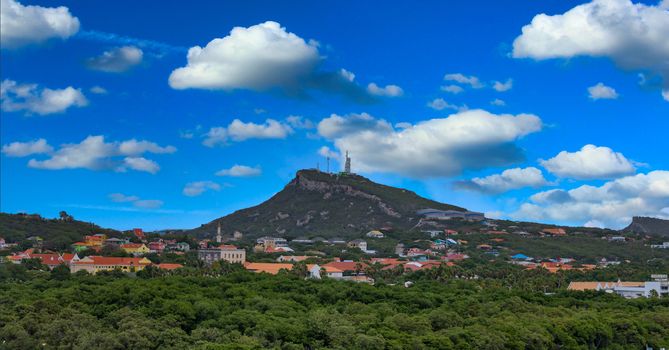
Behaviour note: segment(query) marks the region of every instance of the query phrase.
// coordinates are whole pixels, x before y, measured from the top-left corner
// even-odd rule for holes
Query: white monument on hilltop
[[[221,243],[222,242],[222,238],[221,225],[219,221],[217,229],[217,234],[215,240],[217,243]]]

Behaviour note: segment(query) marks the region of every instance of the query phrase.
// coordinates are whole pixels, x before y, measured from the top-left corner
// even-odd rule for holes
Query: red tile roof
[[[182,264],[172,263],[162,263],[156,265],[158,268],[168,270],[174,270],[180,268],[184,267],[183,266]]]

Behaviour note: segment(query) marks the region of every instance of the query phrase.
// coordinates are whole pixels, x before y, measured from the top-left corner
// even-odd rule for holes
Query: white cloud
[[[143,58],[143,51],[137,47],[131,46],[125,46],[119,47],[104,52],[99,56],[91,58],[87,60],[87,65],[90,69],[112,73],[117,73],[124,72],[141,63]]]
[[[251,122],[245,123],[238,119],[234,119],[227,127],[214,127],[210,129],[205,136],[203,144],[209,147],[213,147],[220,144],[227,144],[229,140],[236,141],[243,141],[249,139],[285,139],[289,134],[293,133],[293,129],[288,125],[272,119],[267,119],[264,124],[258,124]]]
[[[34,154],[48,154],[48,158],[40,160],[34,158],[29,160],[28,166],[32,168],[54,170],[68,169],[113,170],[122,172],[128,169],[153,173],[159,170],[158,164],[154,161],[138,156],[145,153],[172,153],[177,150],[173,146],[161,147],[151,142],[145,141],[129,140],[121,142],[105,142],[104,136],[89,136],[80,143],[72,144],[65,144],[55,151],[46,141],[41,139],[30,143],[14,143],[3,146],[3,152],[11,153],[15,156],[26,156]]]
[[[141,199],[140,197],[133,195],[127,195],[120,193],[109,193],[109,199],[114,202],[121,203],[131,203],[135,207],[145,209],[153,209],[160,208],[164,204],[162,200],[148,199]]]
[[[396,85],[387,85],[384,87],[379,87],[376,83],[371,83],[367,86],[367,90],[371,95],[390,97],[398,97],[403,95],[404,93],[402,88]]]
[[[169,77],[170,86],[176,89],[196,88],[213,89],[240,89],[263,90],[275,87],[289,87],[297,85],[312,74],[320,60],[317,45],[306,41],[295,34],[286,31],[279,23],[268,21],[247,28],[241,27],[234,27],[228,36],[210,41],[204,48],[197,46],[188,49],[188,66],[175,69]]]
[[[63,6],[55,8],[36,6],[25,6],[14,0],[0,0],[0,41],[3,48],[14,48],[31,44],[37,44],[54,38],[66,39],[78,32],[80,24],[78,19],[70,14],[69,9]]]
[[[448,176],[460,173],[464,169],[477,169],[494,166],[505,166],[524,159],[522,151],[514,142],[525,135],[541,130],[542,122],[537,116],[529,114],[509,115],[510,114],[496,115],[483,110],[473,110],[456,113],[446,118],[426,120],[404,129],[397,130],[384,120],[377,120],[367,114],[355,114],[348,116],[333,115],[321,121],[318,126],[319,134],[333,141],[339,152],[350,151],[356,171],[390,172],[418,178]]]
[[[600,82],[597,84],[588,88],[589,97],[593,100],[604,99],[617,99],[619,96],[615,89],[611,87],[607,86]]]
[[[499,92],[504,92],[510,90],[513,86],[513,81],[512,79],[508,79],[503,83],[499,81],[495,81],[493,85],[493,89]]]
[[[427,106],[435,110],[439,110],[440,111],[446,109],[450,109],[457,110],[466,109],[466,107],[459,107],[455,105],[451,104],[447,102],[442,98],[437,98],[427,103]]]
[[[504,106],[506,105],[505,101],[497,98],[491,101],[492,106],[493,105],[498,106]]]
[[[111,201],[120,203],[127,202],[134,202],[141,199],[137,196],[131,195],[125,195],[121,193],[112,193],[108,195]]]
[[[557,58],[570,58],[576,56],[609,57],[622,69],[649,71],[664,77],[664,89],[669,89],[669,42],[669,12],[664,7],[633,3],[629,0],[596,0],[577,6],[562,14],[550,16],[545,14],[540,14],[534,17],[531,23],[522,28],[522,34],[513,42],[513,58],[531,58],[539,60]]]
[[[202,194],[208,190],[219,191],[221,187],[220,185],[214,182],[210,181],[199,181],[195,182],[191,182],[186,184],[183,190],[183,194],[190,197],[198,196]]]
[[[665,89],[667,90],[663,90],[662,93],[663,98],[667,101],[669,101],[669,89]]]
[[[160,169],[159,165],[155,161],[147,159],[143,157],[126,157],[123,161],[123,165],[117,170],[124,171],[126,167],[133,170],[147,172],[153,174],[157,173]]]
[[[318,154],[324,157],[328,157],[334,159],[338,159],[342,156],[340,154],[332,150],[328,147],[327,146],[323,146],[318,150]]]
[[[534,167],[528,167],[526,168],[514,168],[505,170],[500,174],[495,174],[484,177],[477,177],[470,180],[456,182],[455,187],[461,189],[477,191],[485,193],[496,194],[503,193],[512,190],[527,187],[537,188],[547,185],[548,181],[544,177],[541,171]]]
[[[108,91],[104,88],[100,86],[94,86],[89,89],[89,91],[92,93],[100,95],[103,95],[108,93]]]
[[[36,84],[19,84],[15,81],[6,79],[0,83],[0,98],[2,111],[9,112],[25,111],[28,115],[34,113],[41,115],[45,115],[57,113],[62,113],[72,106],[79,107],[87,106],[88,102],[80,89],[76,89],[71,86],[63,89],[57,89],[41,88]]]
[[[24,157],[29,155],[38,154],[48,154],[53,152],[53,147],[49,145],[45,139],[41,138],[36,140],[23,143],[24,142],[13,142],[9,144],[2,147],[2,151],[6,156],[13,157]]]
[[[314,123],[310,120],[301,116],[297,116],[291,115],[286,118],[286,122],[292,127],[296,129],[312,129],[315,127]]]
[[[218,176],[245,177],[259,176],[263,173],[260,167],[252,167],[244,165],[239,165],[235,164],[235,165],[228,169],[223,169],[216,172],[217,177]]]
[[[525,203],[511,216],[518,219],[549,220],[558,222],[596,225],[600,227],[621,228],[629,224],[633,216],[649,216],[669,219],[669,213],[663,211],[669,204],[669,171],[660,170],[625,177],[610,181],[598,187],[585,185],[569,190],[558,189],[538,193],[531,197],[531,202]]]
[[[463,92],[464,90],[463,88],[457,85],[445,85],[440,88],[442,91],[451,93],[456,94]]]
[[[353,82],[355,78],[355,74],[345,69],[340,69],[339,74],[347,80],[351,82]]]
[[[477,76],[466,76],[460,73],[453,73],[451,74],[447,74],[444,76],[444,80],[449,81],[453,81],[471,86],[473,88],[482,88],[486,85],[482,84]]]
[[[563,151],[551,159],[545,160],[539,160],[541,165],[554,175],[565,178],[582,179],[609,179],[631,174],[636,170],[634,164],[621,153],[615,152],[611,149],[607,147],[600,147],[589,144],[584,146],[578,152],[571,152]]]

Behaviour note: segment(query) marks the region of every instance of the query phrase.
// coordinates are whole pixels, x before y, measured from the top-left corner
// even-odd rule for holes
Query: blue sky
[[[326,152],[338,160],[344,150],[351,150],[354,171],[382,183],[409,188],[425,196],[503,218],[620,228],[635,214],[669,218],[669,43],[669,3],[614,0],[507,3],[434,2],[294,2],[289,6],[268,2],[153,2],[28,1],[2,0],[1,79],[3,83],[1,127],[0,209],[4,212],[34,212],[51,217],[64,209],[77,218],[113,228],[191,228],[238,209],[257,204],[283,188],[298,169],[324,165]]]

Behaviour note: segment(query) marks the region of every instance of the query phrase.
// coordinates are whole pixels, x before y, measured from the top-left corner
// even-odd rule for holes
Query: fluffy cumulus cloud
[[[559,177],[585,180],[590,179],[609,179],[631,174],[635,172],[635,167],[632,161],[628,160],[622,153],[614,152],[611,148],[605,147],[600,147],[590,144],[582,147],[579,151],[573,152],[562,151],[554,157],[547,160],[540,160],[540,164],[550,172]]]
[[[362,102],[370,102],[370,97],[364,88],[354,82],[355,75],[343,69],[332,72],[319,71],[321,56],[318,49],[319,45],[315,40],[307,41],[295,34],[288,31],[277,22],[269,21],[248,27],[234,27],[226,37],[213,39],[204,47],[196,46],[189,49],[187,57],[187,65],[174,70],[169,77],[169,85],[175,89],[186,89],[190,88],[232,90],[243,89],[262,91],[277,89],[294,96],[304,96],[309,88],[340,94]]]
[[[23,157],[36,154],[48,154],[53,152],[53,147],[48,144],[46,140],[41,138],[33,141],[25,142],[13,142],[2,147],[2,153],[10,157]]]
[[[570,190],[556,189],[535,194],[530,198],[530,202],[522,204],[518,211],[512,214],[514,218],[530,220],[550,220],[570,224],[584,224],[595,225],[599,227],[621,228],[629,224],[633,216],[651,216],[669,219],[669,171],[659,171],[629,176],[610,181],[598,187],[585,185]]]
[[[629,0],[594,0],[588,3],[577,6],[562,14],[554,15],[539,14],[533,18],[532,22],[522,28],[522,34],[513,42],[513,56],[517,58],[549,59],[554,58],[567,58],[578,56],[609,57],[622,69],[647,71],[664,78],[664,91],[669,90],[669,36],[669,11],[661,5],[656,6],[639,3],[634,3]]]
[[[315,126],[313,122],[309,119],[299,116],[291,115],[286,118],[286,123],[292,127],[292,128],[299,129],[313,129]]]
[[[267,119],[264,124],[259,124],[251,122],[247,123],[235,118],[227,127],[212,127],[205,135],[204,145],[211,147],[228,144],[229,141],[243,141],[249,139],[284,139],[290,134],[294,132],[292,128],[287,124],[278,121],[273,119]]]
[[[14,48],[32,44],[36,44],[41,43],[50,39],[66,39],[78,32],[80,24],[78,19],[72,15],[67,7],[57,7],[25,6],[14,0],[0,0],[0,45],[4,48]]]
[[[182,192],[186,196],[193,197],[198,196],[202,194],[208,190],[219,191],[221,187],[219,184],[211,181],[197,181],[195,182],[191,182],[186,184]]]
[[[104,52],[99,56],[88,59],[86,63],[89,68],[95,70],[112,73],[117,73],[124,72],[141,63],[143,58],[143,51],[139,48],[132,46],[125,46],[119,47]]]
[[[0,102],[2,111],[9,112],[15,112],[22,111],[28,114],[34,114],[45,115],[64,112],[71,107],[81,107],[86,106],[88,102],[81,89],[77,89],[70,86],[63,89],[56,89],[42,88],[35,84],[20,84],[15,81],[6,79],[0,83]]]
[[[235,165],[228,169],[223,169],[216,172],[217,176],[243,177],[247,177],[258,176],[262,174],[262,171],[260,167],[254,167],[243,165],[239,165],[235,164]]]
[[[460,106],[455,105],[449,103],[442,98],[437,98],[427,103],[427,106],[435,110],[441,111],[442,110],[447,109],[458,110],[463,111],[468,109],[466,105]]]
[[[611,87],[607,86],[600,82],[597,84],[588,88],[589,98],[593,100],[606,99],[617,99],[619,96],[615,89]]]
[[[477,177],[470,180],[463,181],[459,181],[454,184],[455,188],[475,191],[492,194],[497,194],[520,188],[531,187],[536,188],[544,186],[548,184],[541,171],[533,166],[526,168],[516,168],[504,170],[501,174],[495,174],[484,177]]]
[[[496,81],[493,84],[493,89],[499,92],[504,92],[510,90],[513,86],[513,81],[512,79],[508,79],[504,82]]]
[[[120,193],[112,193],[108,196],[110,200],[117,203],[131,203],[134,207],[138,208],[147,209],[155,209],[160,208],[164,204],[162,200],[148,199],[141,199],[140,197],[133,195],[127,195]]]
[[[396,85],[386,85],[385,87],[381,87],[374,83],[370,83],[367,87],[367,91],[372,95],[388,97],[397,97],[401,96],[405,93],[402,88]]]
[[[455,175],[466,169],[478,169],[494,166],[505,166],[524,159],[523,151],[515,143],[519,138],[542,129],[542,123],[539,117],[530,114],[508,115],[510,114],[496,115],[483,110],[472,110],[455,113],[446,118],[431,119],[397,130],[387,121],[374,118],[367,114],[356,114],[345,116],[333,115],[321,121],[318,126],[319,134],[333,142],[339,153],[350,151],[354,170],[395,173],[416,178],[423,178]]]
[[[467,76],[461,73],[452,73],[444,75],[444,80],[449,81],[453,81],[462,84],[471,86],[473,88],[483,88],[485,85],[480,81],[478,77],[474,76]]]
[[[440,88],[442,91],[454,94],[457,94],[463,92],[464,90],[463,88],[457,85],[450,84],[452,85],[445,85]]]
[[[340,154],[332,150],[329,146],[323,146],[318,150],[318,154],[323,157],[335,159],[339,159],[341,156]]]
[[[3,146],[2,151],[8,156],[22,157],[39,154],[46,154],[48,158],[40,160],[36,158],[29,159],[28,166],[32,168],[54,170],[69,169],[112,170],[120,172],[131,170],[154,173],[160,169],[158,163],[140,156],[146,153],[154,153],[159,154],[172,153],[177,150],[171,146],[162,147],[154,143],[146,141],[129,140],[121,142],[106,142],[103,136],[89,136],[81,142],[73,144],[65,144],[55,150],[43,139],[26,143],[16,142]]]

